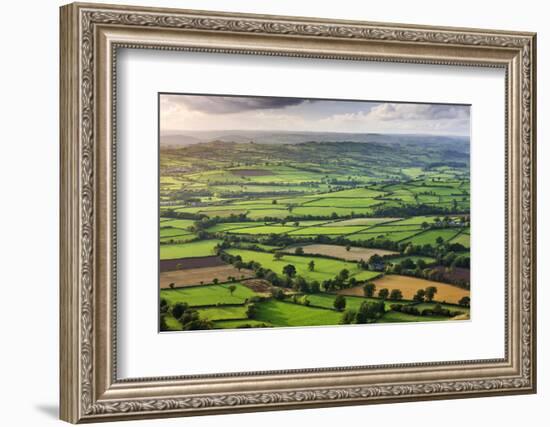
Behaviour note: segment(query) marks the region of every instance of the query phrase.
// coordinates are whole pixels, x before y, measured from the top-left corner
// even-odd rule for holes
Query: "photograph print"
[[[159,93],[159,331],[299,327],[421,322],[463,321],[470,319],[470,105],[199,94]]]

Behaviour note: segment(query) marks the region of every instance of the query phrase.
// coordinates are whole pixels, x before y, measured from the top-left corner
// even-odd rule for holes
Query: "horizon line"
[[[313,130],[309,131],[299,130],[294,131],[270,129],[263,130],[243,129],[221,129],[217,130],[197,129],[190,129],[186,130],[164,130],[166,131],[159,130],[159,136],[162,136],[169,132],[176,134],[183,134],[187,132],[268,132],[291,133],[323,133],[346,134],[360,134],[373,135],[377,134],[382,135],[403,135],[426,136],[445,136],[466,137],[470,137],[470,134],[436,133],[428,133],[394,132],[385,132],[375,131],[371,132],[365,131],[365,132],[331,131],[317,131]]]

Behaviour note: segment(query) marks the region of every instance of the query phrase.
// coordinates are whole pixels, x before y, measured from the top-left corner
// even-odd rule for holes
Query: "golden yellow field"
[[[419,278],[389,274],[372,281],[376,286],[376,292],[381,289],[386,288],[391,291],[393,289],[400,289],[404,299],[411,300],[419,289],[424,289],[429,286],[435,286],[437,290],[434,300],[440,302],[444,302],[456,304],[463,296],[470,296],[470,291],[448,284],[428,280]],[[363,285],[339,291],[337,292],[344,295],[364,296],[363,289]]]

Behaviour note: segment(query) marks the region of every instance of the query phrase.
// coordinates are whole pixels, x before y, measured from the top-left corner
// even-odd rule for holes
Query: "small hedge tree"
[[[343,311],[344,310],[346,306],[346,302],[345,298],[341,295],[338,295],[335,299],[333,303],[335,309],[339,311]]]

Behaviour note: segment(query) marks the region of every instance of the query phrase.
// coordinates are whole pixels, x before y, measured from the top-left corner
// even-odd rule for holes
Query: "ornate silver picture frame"
[[[60,327],[61,419],[72,423],[347,405],[529,393],[536,392],[536,115],[536,35],[531,33],[329,20],[76,3],[61,7],[61,37],[60,124],[61,146]],[[505,133],[505,212],[505,325],[504,357],[500,359],[317,368],[168,377],[121,379],[117,376],[116,209],[116,117],[117,50],[124,48],[274,56],[456,66],[495,67],[503,69],[507,78],[502,94],[506,104]]]

